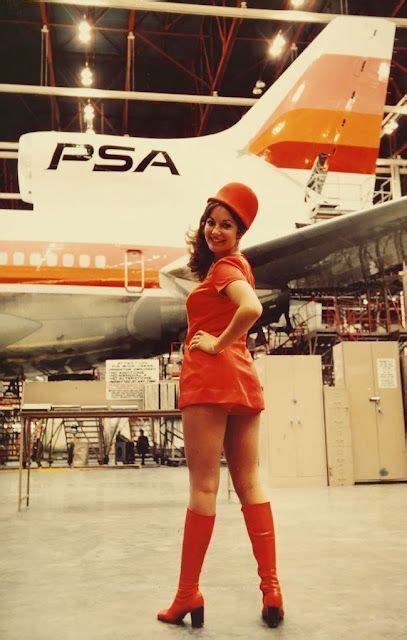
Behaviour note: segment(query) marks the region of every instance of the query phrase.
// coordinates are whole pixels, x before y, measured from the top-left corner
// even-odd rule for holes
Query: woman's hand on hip
[[[200,330],[195,333],[190,342],[189,346],[189,350],[199,349],[207,353],[214,355],[218,353],[219,351],[217,347],[217,337],[213,336],[210,334],[202,330]]]

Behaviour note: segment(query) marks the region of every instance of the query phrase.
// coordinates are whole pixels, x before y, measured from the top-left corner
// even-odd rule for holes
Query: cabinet
[[[340,387],[324,386],[325,427],[327,450],[328,476],[328,481],[330,486],[344,486],[354,484],[353,458],[349,403],[347,392],[344,387]]]
[[[377,342],[343,342],[333,347],[335,378],[335,387],[345,386],[348,392],[351,424],[355,482],[367,481],[404,479],[406,475],[405,462],[405,440],[398,343],[389,341]]]
[[[404,409],[405,422],[407,422],[407,348],[405,348],[404,352],[401,356],[400,360],[401,370],[402,390]]]
[[[321,363],[321,356],[264,356],[254,361],[262,384],[266,408],[261,414],[260,449],[259,461],[261,476],[267,487],[327,486],[327,475],[324,422]]]

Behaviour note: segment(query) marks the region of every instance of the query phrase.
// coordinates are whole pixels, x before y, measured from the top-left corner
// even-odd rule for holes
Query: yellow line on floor
[[[108,466],[100,466],[68,467],[47,467],[35,468],[31,467],[29,472],[35,472],[44,473],[48,472],[69,471],[84,471],[102,470],[133,469],[137,469],[141,468],[141,465],[126,465]],[[12,472],[19,471],[19,468],[7,468],[5,469],[0,469],[0,473],[3,472]],[[23,472],[27,472],[27,469],[23,467]]]

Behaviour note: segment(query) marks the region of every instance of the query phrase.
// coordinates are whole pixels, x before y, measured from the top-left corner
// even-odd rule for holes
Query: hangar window
[[[72,267],[74,263],[74,258],[73,254],[67,253],[63,255],[63,266],[66,267]]]
[[[106,257],[102,255],[99,255],[95,256],[95,266],[98,268],[104,268],[106,265]]]
[[[0,251],[0,265],[6,265],[7,263],[8,256],[7,252]]]
[[[85,268],[89,267],[90,265],[90,256],[85,254],[81,254],[79,257],[79,263],[80,267]]]
[[[46,265],[51,267],[55,267],[57,264],[58,258],[56,253],[50,252],[46,254]]]
[[[13,253],[13,264],[17,266],[20,266],[24,264],[24,253],[22,252],[18,252],[18,251]]]
[[[31,253],[30,256],[29,261],[31,266],[40,266],[42,261],[41,258],[41,254],[39,253]]]

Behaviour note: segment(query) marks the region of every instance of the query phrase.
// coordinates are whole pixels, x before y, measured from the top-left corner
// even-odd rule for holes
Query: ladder
[[[78,440],[86,440],[89,445],[89,459],[96,459],[100,465],[107,463],[106,457],[104,431],[103,418],[86,418],[81,419],[71,418],[64,418],[62,421],[67,447],[67,453],[69,449],[73,435],[75,434]]]

